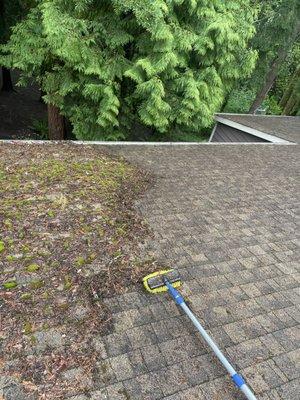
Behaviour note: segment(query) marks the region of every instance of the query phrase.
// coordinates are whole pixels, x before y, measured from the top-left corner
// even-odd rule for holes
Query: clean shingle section
[[[145,245],[145,250],[159,259],[160,264],[178,268],[181,272],[184,282],[182,289],[191,307],[236,367],[240,368],[257,395],[262,400],[282,398],[288,400],[297,398],[299,391],[298,351],[300,346],[299,339],[299,226],[296,218],[299,211],[299,186],[300,154],[298,146],[271,145],[233,146],[173,146],[114,147],[115,152],[153,172],[157,177],[154,186],[136,206],[156,234]],[[222,367],[201,338],[197,338],[194,328],[186,318],[178,315],[178,310],[165,294],[158,296],[145,295],[141,302],[141,294],[125,295],[125,307],[120,300],[121,308],[130,313],[120,314],[117,327],[125,329],[131,350],[126,350],[115,344],[116,352],[129,354],[134,348],[141,353],[146,371],[135,372],[135,377],[122,381],[127,394],[133,399],[208,399],[212,398],[242,399]],[[107,349],[111,355],[113,347],[111,342]],[[127,326],[125,318],[130,315]],[[110,335],[110,340],[119,336]]]

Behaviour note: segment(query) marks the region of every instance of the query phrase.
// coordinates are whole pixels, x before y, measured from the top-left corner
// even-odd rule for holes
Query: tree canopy
[[[261,1],[253,0],[253,6],[257,7],[258,13],[255,21],[256,33],[249,44],[257,51],[258,59],[254,70],[249,79],[240,79],[227,100],[225,111],[236,112],[252,112],[264,102],[264,106],[268,108],[271,113],[280,113],[284,111],[281,107],[281,97],[283,94],[282,82],[286,87],[290,79],[299,79],[295,73],[300,61],[298,54],[300,29],[300,2],[297,0],[265,0]],[[296,108],[292,109],[296,114]]]
[[[219,110],[226,96],[236,81],[250,76],[255,64],[256,52],[249,47],[249,42],[255,33],[254,24],[255,7],[247,0],[132,0],[41,0],[35,2],[26,17],[14,27],[9,42],[2,47],[1,64],[11,68],[19,68],[22,72],[22,78],[35,77],[45,94],[45,101],[56,106],[71,121],[76,137],[83,139],[116,139],[128,137],[130,131],[142,126],[163,136],[171,132],[197,132],[211,124],[213,114]]]

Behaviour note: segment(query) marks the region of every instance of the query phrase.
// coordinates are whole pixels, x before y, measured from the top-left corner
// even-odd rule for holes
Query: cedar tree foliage
[[[235,81],[250,74],[255,64],[256,52],[248,48],[248,42],[254,34],[253,13],[249,0],[50,0],[37,0],[35,5],[23,21],[16,25],[8,44],[2,47],[2,61],[9,67],[19,68],[23,73],[23,77],[35,77],[45,94],[45,101],[58,107],[71,122],[77,138],[90,140],[95,139],[124,139],[131,130],[145,125],[152,132],[164,134],[170,132],[197,132],[211,124],[213,115],[219,108]]]

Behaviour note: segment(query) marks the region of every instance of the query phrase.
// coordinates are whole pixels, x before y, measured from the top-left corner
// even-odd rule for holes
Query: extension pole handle
[[[213,340],[208,334],[202,326],[198,320],[189,308],[184,301],[179,305],[188,316],[191,320],[206,342],[211,348],[230,375],[232,379],[236,385],[245,395],[248,400],[257,400],[255,396],[251,390],[244,381],[242,377],[238,375],[236,371],[232,366]]]
[[[248,400],[257,400],[255,396],[251,390],[247,385],[242,377],[236,371],[223,354],[219,348],[213,340],[208,334],[202,326],[196,317],[186,304],[183,298],[179,292],[173,287],[169,281],[165,280],[165,283],[171,296],[172,296],[176,303],[176,304],[180,306],[185,313],[191,320],[206,342],[210,347],[223,365],[230,375],[232,379],[235,384],[245,395]]]
[[[245,395],[248,400],[257,400],[251,389],[246,385],[248,384],[244,384],[244,385],[240,387],[240,389]]]

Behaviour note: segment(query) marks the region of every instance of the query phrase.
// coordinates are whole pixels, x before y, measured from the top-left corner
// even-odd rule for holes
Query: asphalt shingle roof
[[[145,253],[156,257],[162,265],[179,268],[183,281],[182,293],[188,298],[190,306],[225,354],[253,388],[258,400],[294,400],[299,397],[300,373],[298,360],[300,344],[299,317],[299,241],[300,232],[298,220],[300,199],[299,172],[299,145],[246,145],[114,146],[108,150],[150,171],[157,177],[154,185],[136,205],[143,218],[149,223],[154,235],[145,242]],[[243,400],[218,361],[167,294],[153,295],[145,293],[140,284],[134,290],[106,301],[113,313],[114,331],[103,336],[96,334],[89,346],[95,351],[97,369],[85,372],[79,364],[69,371],[58,370],[54,373],[73,383],[78,392],[67,400],[160,400],[218,400]],[[44,342],[58,347],[63,339],[58,327],[48,329]],[[13,395],[20,400],[32,400],[32,396]],[[81,390],[86,381],[91,389]],[[0,395],[5,382],[0,380]],[[101,146],[95,146],[96,151],[102,152]],[[55,153],[59,152],[59,145],[55,145]]]
[[[297,143],[300,143],[300,117],[282,116],[267,116],[259,115],[237,114],[229,114],[217,114],[216,115],[228,120],[232,121],[257,130],[261,131],[261,132],[273,135],[282,139]]]

